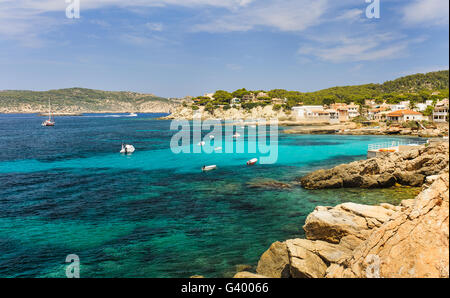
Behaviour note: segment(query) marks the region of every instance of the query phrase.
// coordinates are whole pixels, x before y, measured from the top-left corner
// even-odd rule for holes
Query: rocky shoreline
[[[421,186],[425,181],[426,177],[439,174],[444,169],[448,170],[449,160],[449,146],[448,142],[436,142],[410,149],[403,152],[390,153],[386,153],[375,158],[363,160],[337,166],[331,169],[315,171],[299,179],[302,186],[308,189],[323,189],[349,187],[374,188],[390,187],[396,184],[411,186]]]
[[[376,206],[346,203],[335,206],[319,206],[307,217],[304,227],[306,239],[291,239],[281,242],[276,242],[260,257],[255,273],[246,271],[236,273],[235,278],[355,278],[378,277],[449,277],[449,190],[448,143],[441,142],[409,151],[339,166],[329,170],[319,170],[301,179],[302,187],[313,188],[344,187],[346,181],[346,187],[387,187],[399,182],[408,185],[422,185],[422,191],[415,199],[403,200],[399,206],[384,203]],[[359,183],[367,178],[368,184]],[[380,183],[380,179],[389,183]]]
[[[256,107],[250,110],[231,108],[226,110],[222,109],[217,109],[212,112],[205,111],[204,107],[200,107],[195,112],[192,107],[180,105],[173,110],[171,114],[160,119],[169,120],[191,120],[195,119],[210,120],[222,119],[233,120],[252,120],[257,125],[257,119],[263,119],[267,120],[267,125],[276,120],[278,125],[288,127],[283,132],[289,134],[326,134],[349,135],[393,135],[406,136],[429,137],[441,137],[449,135],[449,130],[448,123],[437,123],[427,127],[420,126],[416,129],[406,127],[392,126],[388,126],[384,123],[379,123],[380,126],[364,126],[363,124],[350,121],[344,122],[337,124],[330,124],[322,122],[301,121],[292,116],[291,113],[281,110],[273,110],[273,106],[269,105],[264,107]]]

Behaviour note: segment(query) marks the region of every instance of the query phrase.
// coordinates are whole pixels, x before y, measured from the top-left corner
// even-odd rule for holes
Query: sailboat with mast
[[[52,117],[51,110],[50,99],[49,101],[49,115],[48,113],[49,118],[42,123],[42,126],[55,126],[55,122],[53,118]]]

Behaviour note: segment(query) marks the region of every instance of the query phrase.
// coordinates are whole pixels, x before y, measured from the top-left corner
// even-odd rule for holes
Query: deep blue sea
[[[170,139],[176,132],[169,129],[170,121],[153,119],[162,115],[142,114],[137,117],[92,114],[79,117],[56,117],[56,127],[41,127],[42,118],[35,115],[0,115],[0,277],[65,277],[66,258],[69,254],[79,255],[81,265],[80,277],[188,277],[192,275],[203,275],[207,277],[231,277],[236,271],[236,266],[242,264],[255,266],[260,256],[274,241],[304,236],[302,226],[307,215],[318,205],[333,205],[349,201],[371,204],[382,202],[398,203],[402,199],[411,197],[415,189],[362,190],[358,189],[309,191],[296,186],[290,189],[273,189],[255,188],[249,186],[271,179],[290,183],[296,178],[316,169],[331,167],[338,164],[366,158],[367,144],[395,140],[391,137],[369,136],[302,135],[283,134],[281,126],[278,142],[279,157],[276,164],[247,167],[244,163],[258,154],[217,153],[175,154],[170,150]],[[122,141],[136,146],[136,152],[129,156],[119,154]],[[201,166],[215,164],[219,167],[216,171],[201,173]]]

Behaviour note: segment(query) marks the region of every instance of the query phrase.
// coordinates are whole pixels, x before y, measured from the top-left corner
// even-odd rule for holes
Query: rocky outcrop
[[[348,262],[348,266],[344,271],[347,276],[361,277],[371,274],[383,277],[449,277],[449,176],[447,172],[434,182],[431,187],[423,191],[405,211],[394,214],[391,220],[372,232],[365,242],[356,248]],[[371,269],[377,261],[379,265],[375,272]]]
[[[317,207],[308,217],[304,226],[307,239],[293,239],[282,242],[275,242],[263,255],[258,264],[257,273],[264,276],[273,277],[337,278],[356,277],[449,277],[449,175],[447,171],[438,176],[426,177],[429,184],[425,184],[424,189],[415,199],[402,201],[400,206],[385,204],[370,206],[352,203],[341,204],[334,207]]]
[[[259,274],[273,278],[285,278],[290,276],[289,259],[289,255],[287,249],[286,243],[282,242],[274,242],[270,247],[261,257],[258,263],[256,271]]]
[[[349,164],[345,164],[326,170],[318,170],[300,179],[300,182],[303,187],[309,189],[319,189],[348,187],[379,188],[394,186],[396,183],[411,186],[420,186],[425,182],[425,177],[438,174],[448,168],[449,158],[449,147],[448,142],[439,142],[401,152],[393,153],[379,156],[371,159],[353,162]]]
[[[166,117],[166,119],[185,119],[189,120],[198,118],[205,119],[225,119],[229,120],[252,119],[252,120],[259,119],[279,119],[281,120],[290,118],[290,115],[282,110],[273,110],[273,105],[269,105],[264,107],[256,107],[250,110],[243,109],[231,108],[227,110],[220,108],[216,108],[212,113],[205,111],[204,107],[199,107],[199,109],[194,111],[192,107],[186,106],[180,106],[172,111],[172,114]]]
[[[374,227],[377,227],[388,220],[396,212],[401,208],[387,204],[383,204],[383,206],[370,206],[352,203],[346,203],[333,207],[317,207],[307,218],[304,228],[307,238],[313,240],[322,240],[334,243],[339,243],[342,238],[348,235],[352,235],[360,239],[365,239],[368,235],[368,231]]]

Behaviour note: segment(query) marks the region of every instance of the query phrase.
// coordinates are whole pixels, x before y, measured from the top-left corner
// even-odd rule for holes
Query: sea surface
[[[396,188],[380,190],[343,189],[339,190],[305,190],[296,185],[289,189],[271,189],[256,187],[261,183],[273,180],[291,183],[298,177],[317,169],[366,158],[368,144],[396,140],[392,137],[375,136],[298,135],[282,134],[283,128],[279,127],[278,148],[278,161],[274,164],[246,166],[246,161],[254,157],[259,157],[259,153],[173,153],[170,148],[170,140],[177,131],[170,130],[170,121],[156,120],[157,114],[140,114],[137,118],[124,115],[89,114],[81,117],[56,117],[56,127],[41,127],[42,118],[35,115],[0,115],[0,277],[65,277],[67,255],[74,254],[80,256],[80,277],[188,277],[194,275],[209,277],[230,277],[235,273],[237,264],[255,266],[260,256],[274,241],[305,236],[302,227],[308,214],[318,205],[334,205],[348,201],[369,204],[384,202],[398,203],[403,199],[413,197],[418,191],[414,188]],[[126,156],[119,153],[122,142],[132,144],[137,148],[134,154]],[[219,169],[202,174],[201,166],[216,164]],[[224,138],[222,145],[235,141]],[[243,141],[248,142],[247,136],[242,136]]]

